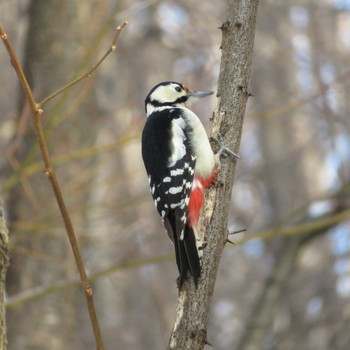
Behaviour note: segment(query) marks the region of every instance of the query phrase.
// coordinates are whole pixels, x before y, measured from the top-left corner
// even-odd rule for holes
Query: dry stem
[[[104,350],[104,346],[99,324],[93,299],[93,294],[92,289],[89,283],[85,268],[76,237],[70,217],[55,173],[49,153],[43,129],[41,120],[43,113],[41,106],[45,103],[79,82],[85,78],[89,77],[107,57],[111,52],[116,50],[116,42],[121,32],[127,24],[125,21],[122,26],[118,26],[111,46],[98,62],[88,72],[77,78],[62,88],[50,95],[39,103],[35,99],[15,52],[10,42],[4,29],[0,25],[0,35],[11,59],[11,63],[15,70],[23,88],[33,115],[33,120],[37,137],[45,167],[44,173],[48,178],[51,184],[66,230],[71,246],[79,273],[81,282],[85,295],[91,321],[96,342],[97,350]]]
[[[42,106],[47,102],[65,91],[69,88],[75,85],[81,81],[86,78],[90,78],[92,73],[93,73],[106,58],[110,53],[116,51],[117,48],[116,43],[119,36],[121,32],[128,23],[126,20],[123,24],[123,25],[119,26],[116,28],[116,32],[111,45],[110,47],[97,63],[92,67],[89,71],[70,82],[66,85],[54,92],[39,102],[39,105]]]

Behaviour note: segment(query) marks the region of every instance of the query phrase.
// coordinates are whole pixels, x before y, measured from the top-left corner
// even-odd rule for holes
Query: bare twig
[[[283,227],[267,230],[250,235],[245,236],[235,241],[236,244],[241,244],[254,239],[267,239],[278,236],[290,236],[305,235],[318,230],[324,230],[346,220],[350,217],[350,209],[346,209],[346,210],[324,217],[319,218],[305,223],[298,224],[291,226],[287,227]]]
[[[117,48],[116,43],[120,34],[125,27],[128,23],[126,20],[123,24],[123,25],[119,26],[116,28],[116,32],[111,45],[110,47],[97,63],[87,72],[84,74],[78,77],[66,85],[51,94],[38,103],[40,104],[38,105],[42,106],[47,102],[62,93],[66,90],[75,85],[84,79],[89,78],[90,78],[92,73],[95,71],[111,52],[116,51]]]
[[[298,239],[287,239],[282,241],[274,258],[275,260],[271,272],[265,280],[263,288],[257,298],[252,308],[251,314],[241,335],[235,348],[237,350],[250,350],[262,348],[262,344],[268,333],[271,326],[271,323],[274,318],[277,301],[281,296],[288,280],[293,271],[300,248],[302,245],[302,240],[300,236]]]
[[[121,26],[117,27],[117,32],[110,48],[90,71],[79,77],[73,81],[49,96],[39,103],[35,99],[15,52],[10,42],[4,29],[0,25],[0,35],[11,59],[11,63],[15,70],[26,95],[33,116],[33,120],[38,141],[45,167],[44,172],[50,182],[63,220],[73,253],[79,273],[81,282],[85,295],[89,313],[94,333],[96,344],[98,350],[104,350],[104,346],[93,298],[93,292],[88,280],[85,268],[71,220],[55,173],[49,153],[43,129],[41,120],[43,113],[41,106],[67,89],[90,75],[103,61],[111,52],[116,50],[116,42],[120,33],[127,23],[127,21]]]
[[[81,282],[77,280],[70,281],[66,280],[56,281],[49,284],[44,285],[35,287],[29,290],[24,291],[10,297],[6,301],[6,307],[9,308],[14,307],[22,303],[25,303],[36,299],[43,296],[61,291],[67,289],[78,286]],[[88,276],[89,281],[92,282],[100,278],[104,277],[121,270],[139,268],[145,266],[156,264],[166,261],[173,260],[174,258],[173,254],[168,254],[155,257],[141,259],[129,261],[122,262],[108,267],[104,269],[94,273]]]
[[[350,210],[348,209],[343,211],[334,213],[326,217],[314,220],[314,221],[297,224],[291,227],[277,229],[260,232],[253,234],[247,236],[234,242],[227,242],[236,245],[255,239],[268,239],[272,237],[281,236],[302,236],[309,235],[317,231],[324,231],[350,217]],[[36,299],[40,297],[79,285],[80,281],[70,281],[64,280],[47,285],[35,287],[28,291],[21,292],[14,296],[8,298],[6,302],[6,307],[9,308],[16,306],[21,303],[24,303]],[[92,274],[88,278],[90,282],[95,281],[108,275],[115,272],[126,269],[131,269],[175,259],[172,254],[171,254],[149,258],[127,261],[116,264]],[[301,241],[304,239],[300,237]],[[236,232],[241,232],[241,230]]]
[[[61,165],[65,163],[73,160],[86,158],[94,156],[101,153],[106,152],[113,151],[140,137],[138,130],[134,130],[130,131],[130,133],[122,135],[115,143],[104,145],[94,146],[87,148],[75,150],[70,153],[57,156],[51,159],[53,165]],[[8,178],[0,188],[0,196],[7,192],[12,188],[19,182],[32,175],[40,172],[42,167],[41,162],[36,162],[28,165],[22,165],[10,176]]]
[[[5,284],[6,274],[9,262],[8,251],[8,230],[2,214],[2,204],[0,198],[0,349],[6,349],[7,340],[6,333],[6,329],[5,306]]]
[[[236,231],[230,232],[229,231],[228,235],[235,235],[241,233],[246,232],[246,229],[241,229]]]
[[[324,97],[330,89],[334,89],[337,85],[345,82],[349,80],[350,75],[350,71],[347,70],[334,79],[331,83],[324,84],[318,88],[320,89],[311,95],[311,96],[287,103],[283,105],[269,108],[265,110],[254,115],[254,117],[262,119],[275,117],[278,116],[282,116],[312,102],[321,97]]]

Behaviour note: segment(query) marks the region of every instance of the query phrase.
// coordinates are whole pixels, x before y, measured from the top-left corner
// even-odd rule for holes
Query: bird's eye
[[[174,89],[178,92],[181,92],[182,91],[181,87],[178,86]]]

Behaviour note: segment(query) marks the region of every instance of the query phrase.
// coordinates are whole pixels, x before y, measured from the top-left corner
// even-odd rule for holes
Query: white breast
[[[215,158],[209,142],[208,137],[205,130],[203,125],[197,115],[190,110],[186,108],[180,108],[184,111],[183,116],[188,126],[191,131],[190,138],[191,145],[194,151],[197,158],[195,171],[197,176],[205,178],[211,175],[214,169],[215,165]]]

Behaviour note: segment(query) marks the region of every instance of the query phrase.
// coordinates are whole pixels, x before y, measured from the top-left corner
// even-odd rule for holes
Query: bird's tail
[[[169,211],[168,216],[164,220],[164,224],[170,238],[174,242],[176,257],[176,261],[179,272],[178,285],[180,291],[187,274],[189,270],[197,287],[200,270],[200,260],[194,230],[195,229],[184,223],[181,219],[181,215],[175,210],[173,211]]]
[[[196,244],[196,240],[194,232],[192,228],[187,225],[186,224],[183,239],[177,239],[177,247],[175,243],[176,259],[180,275],[179,274],[178,285],[180,291],[187,274],[187,271],[191,271],[190,272],[197,288],[198,280],[201,270],[200,265],[200,261]]]

